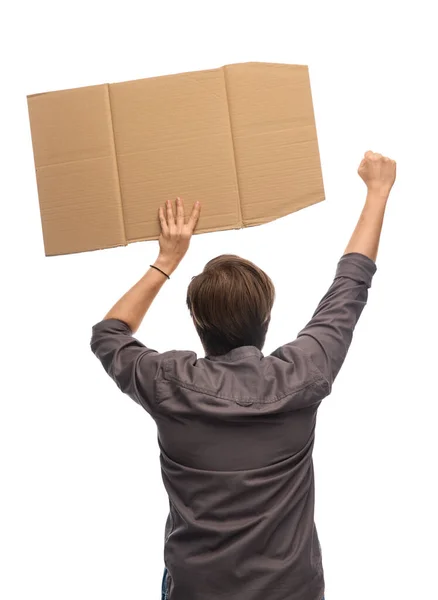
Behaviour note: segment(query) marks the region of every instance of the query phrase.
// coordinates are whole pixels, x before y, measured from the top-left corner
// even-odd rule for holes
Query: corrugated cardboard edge
[[[78,251],[53,254],[47,254],[46,257],[65,256],[76,254],[82,254],[90,252],[97,252],[102,251],[108,249],[112,249],[116,248],[125,247],[134,243],[142,242],[147,241],[158,241],[156,237],[147,237],[130,240],[129,244],[116,244],[108,246],[101,248],[95,248],[90,250],[84,251],[82,250]],[[243,229],[245,228],[242,226],[234,226],[236,227],[224,226],[226,227],[212,228],[208,228],[197,231],[194,232],[194,235],[200,235],[206,233],[212,233],[222,231],[233,231]]]
[[[27,99],[28,99],[39,96],[55,93],[59,93],[70,92],[79,88],[85,90],[85,89],[94,88],[100,85],[101,85],[105,86],[110,84],[107,83],[103,83],[99,84],[84,86],[79,86],[72,88],[67,88],[60,90],[49,90],[45,92],[36,93],[27,95]]]
[[[30,112],[29,99],[35,96],[42,95],[42,94],[27,95],[28,120],[29,126],[29,131],[31,136],[34,170],[35,183],[37,190],[37,195],[39,208],[41,229],[41,237],[43,244],[45,257],[50,256],[47,252],[45,242],[43,225],[42,206],[39,190],[36,164],[35,157],[35,149],[34,140],[32,132],[32,125],[31,121]]]
[[[245,221],[244,225],[240,228],[244,229],[264,224],[271,223],[278,220],[294,214],[312,206],[314,206],[326,200],[324,193],[322,197],[315,199],[313,202],[305,204],[304,206],[298,208],[292,212],[286,212],[283,214],[279,214],[274,216],[268,220],[260,218],[258,218],[251,220]]]
[[[318,130],[316,122],[315,107],[313,99],[311,78],[310,75],[310,67],[306,66],[309,83],[309,89],[310,93],[313,118],[316,134],[316,143],[320,168],[321,176],[322,194],[322,198],[318,201],[314,203],[322,202],[326,200],[326,195],[324,181],[324,176],[322,168],[321,156],[319,143]]]
[[[258,61],[248,61],[241,63],[231,63],[220,67],[209,69],[202,69],[201,72],[213,72],[236,65],[255,65],[259,64],[271,66],[303,67],[308,69],[307,65],[283,63],[279,63]],[[106,82],[99,84],[84,86],[77,86],[73,88],[67,88],[59,90],[49,90],[45,92],[36,93],[27,95],[27,98],[30,98],[47,94],[56,93],[69,92],[78,89],[79,87],[82,89],[93,88],[99,85],[106,85],[110,86],[116,84],[137,82],[140,79],[133,79],[131,80],[124,80],[110,83]],[[159,75],[142,78],[151,80],[172,77],[176,75],[185,75],[198,73],[200,70],[190,70],[192,71],[179,72],[163,75]]]
[[[102,251],[108,249],[112,249],[120,247],[125,247],[129,244],[114,244],[109,246],[101,247],[97,247],[93,249],[87,250],[86,251],[82,250],[63,252],[58,253],[54,254],[47,254],[44,256],[51,258],[58,256],[66,256],[78,254],[85,254],[89,252],[97,252]]]
[[[176,75],[181,75],[196,74],[200,70],[195,70],[193,71],[179,72],[162,75],[158,75],[150,77],[146,77],[137,79],[123,80],[110,82],[103,82],[103,83],[85,86],[78,86],[70,88],[65,88],[60,90],[56,89],[38,93],[30,94],[27,95],[27,98],[30,98],[43,95],[55,93],[59,93],[70,92],[80,88],[82,89],[93,88],[100,85],[111,86],[111,85],[135,83],[142,79],[146,79],[150,80],[167,78],[172,77]],[[214,72],[222,69],[222,66],[217,68],[209,69],[202,69],[202,72]]]

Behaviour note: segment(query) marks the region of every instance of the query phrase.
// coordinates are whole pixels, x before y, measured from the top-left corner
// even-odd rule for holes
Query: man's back
[[[313,484],[312,455],[316,410],[321,398],[329,391],[327,382],[297,346],[294,352],[294,363],[271,356],[264,358],[255,347],[243,347],[232,351],[222,358],[197,360],[192,353],[174,353],[164,360],[161,376],[156,382],[158,407],[155,417],[158,427],[163,479],[170,501],[170,517],[166,534],[165,562],[169,573],[170,598],[247,598],[253,600],[265,597],[268,589],[272,600],[285,598],[294,589],[301,598],[304,587],[315,586],[318,592],[322,590],[322,572],[319,548],[313,521]]]
[[[147,348],[132,336],[129,326],[119,320],[109,319],[93,327],[92,348],[121,389],[147,410],[157,423],[163,481],[169,496],[170,512],[166,527],[165,562],[168,572],[166,586],[169,600],[265,600],[269,593],[269,600],[322,600],[324,583],[320,548],[314,522],[314,484],[312,458],[316,413],[321,400],[330,393],[332,384],[345,358],[356,323],[366,303],[368,290],[376,267],[374,262],[362,254],[352,253],[341,258],[334,281],[310,322],[294,341],[266,357],[254,346],[239,347],[225,355],[198,359],[194,353],[175,351],[161,354]]]

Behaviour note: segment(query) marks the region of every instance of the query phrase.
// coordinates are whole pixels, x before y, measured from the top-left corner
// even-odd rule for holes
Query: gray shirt
[[[314,476],[312,458],[317,410],[323,398],[327,396],[347,354],[354,328],[367,301],[368,290],[376,269],[375,263],[364,255],[352,253],[341,257],[334,281],[308,324],[292,342],[265,356],[255,347],[238,347],[224,356],[199,358],[191,351],[155,352],[134,338],[129,327],[119,320],[104,320],[93,327],[91,347],[117,385],[152,416],[157,425],[162,477],[169,499],[169,514],[166,525],[164,558],[168,573],[168,600],[320,600],[325,592],[320,546],[314,522]]]

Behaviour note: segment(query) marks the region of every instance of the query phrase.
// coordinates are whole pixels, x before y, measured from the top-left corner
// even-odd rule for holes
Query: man
[[[93,329],[91,348],[120,389],[147,410],[157,423],[163,481],[169,497],[170,511],[166,526],[165,561],[162,596],[166,600],[321,600],[324,595],[324,580],[320,547],[314,521],[314,480],[312,458],[316,413],[322,399],[328,395],[346,356],[356,324],[365,305],[373,276],[386,204],[397,173],[395,162],[381,155],[367,151],[358,170],[367,187],[366,202],[357,225],[338,267],[335,279],[308,324],[295,339],[265,358],[262,352],[274,297],[274,288],[268,276],[250,262],[235,256],[222,256],[209,262],[202,273],[191,281],[186,301],[207,355],[203,359],[188,351],[154,352],[133,337],[157,293],[185,255],[201,209],[197,202],[186,225],[182,200],[177,200],[175,218],[171,202],[158,211],[161,225],[160,252],[156,262]]]

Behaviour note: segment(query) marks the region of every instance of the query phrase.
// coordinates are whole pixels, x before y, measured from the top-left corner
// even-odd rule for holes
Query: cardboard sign
[[[202,212],[196,233],[239,228],[266,223],[325,199],[308,70],[306,66],[258,63],[244,63],[216,69],[59,91],[29,96],[28,103],[44,241],[46,255],[57,255],[113,247],[137,241],[157,239],[159,234],[158,208],[168,199],[183,198],[189,210],[197,199],[202,202]]]

